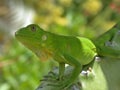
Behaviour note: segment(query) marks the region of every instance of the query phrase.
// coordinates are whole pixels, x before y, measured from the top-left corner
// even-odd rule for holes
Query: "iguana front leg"
[[[59,80],[63,80],[65,68],[65,63],[59,63]]]
[[[64,57],[68,63],[69,64],[73,66],[74,68],[69,79],[64,81],[65,82],[63,82],[61,87],[65,88],[70,86],[70,84],[71,86],[73,82],[74,84],[74,82],[78,77],[80,73],[82,70],[82,66],[79,61],[74,58],[68,54],[63,54]]]
[[[66,89],[73,84],[76,79],[77,79],[79,75],[82,70],[82,65],[77,61],[79,60],[77,60],[71,56],[67,54],[63,54],[63,56],[66,62],[70,65],[74,67],[73,71],[72,71],[71,75],[63,79],[64,75],[65,65],[64,63],[59,63],[59,67],[60,65],[59,70],[59,77],[60,79],[55,83],[49,84],[47,85],[59,87],[59,90],[63,90]]]

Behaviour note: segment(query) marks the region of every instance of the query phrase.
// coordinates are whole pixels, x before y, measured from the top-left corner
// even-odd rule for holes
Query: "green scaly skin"
[[[79,74],[82,70],[82,66],[87,64],[91,62],[93,60],[97,53],[96,52],[96,48],[95,46],[89,39],[81,37],[67,36],[58,35],[45,31],[37,25],[36,24],[32,24],[26,27],[22,28],[15,33],[15,37],[23,44],[28,48],[34,52],[40,59],[41,60],[46,60],[50,58],[52,58],[59,63],[59,83],[53,85],[60,86],[61,88],[62,89],[69,86],[75,81]],[[74,67],[74,69],[71,75],[70,79],[66,80],[62,80],[62,78],[64,74],[65,68],[65,64],[68,64]]]
[[[120,22],[117,23],[117,24],[113,26],[110,30],[103,34],[94,41],[95,47],[96,45],[97,52],[99,56],[105,56],[113,58],[120,58]]]

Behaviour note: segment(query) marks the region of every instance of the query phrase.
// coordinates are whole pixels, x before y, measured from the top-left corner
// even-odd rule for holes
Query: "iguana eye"
[[[36,31],[36,27],[35,26],[31,26],[31,31],[35,32]]]

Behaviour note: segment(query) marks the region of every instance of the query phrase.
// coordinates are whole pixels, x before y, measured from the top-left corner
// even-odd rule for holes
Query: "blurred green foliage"
[[[73,35],[78,36],[76,35],[87,37],[91,39],[93,39],[110,28],[119,20],[120,10],[119,0],[16,0],[16,2],[18,2],[22,1],[23,6],[25,6],[24,8],[32,9],[33,12],[32,23],[40,24],[39,25],[46,30],[59,34],[68,35]],[[6,32],[0,28],[0,86],[0,90],[34,90],[38,85],[40,81],[38,80],[42,79],[42,76],[46,74],[52,67],[57,66],[56,63],[51,60],[43,62],[38,59],[34,54],[19,43],[13,38],[15,36],[9,36],[8,38],[8,33],[7,31],[12,32],[12,28],[10,31],[8,24],[9,22],[9,18],[16,17],[16,13],[14,13],[9,17],[8,18],[9,13],[5,10],[10,8],[5,8],[7,4],[2,4],[3,0],[1,0],[0,5],[0,16],[3,20],[8,22],[5,26],[7,27],[6,31]],[[13,27],[15,23],[16,26],[16,23],[20,25],[20,21],[16,21],[18,22],[13,22]],[[14,2],[14,0],[9,2],[4,2],[7,3]],[[15,21],[20,18],[19,17],[15,19]],[[0,22],[0,27],[1,27],[2,26]],[[15,4],[14,7],[16,7]],[[18,11],[21,12],[23,11]]]

